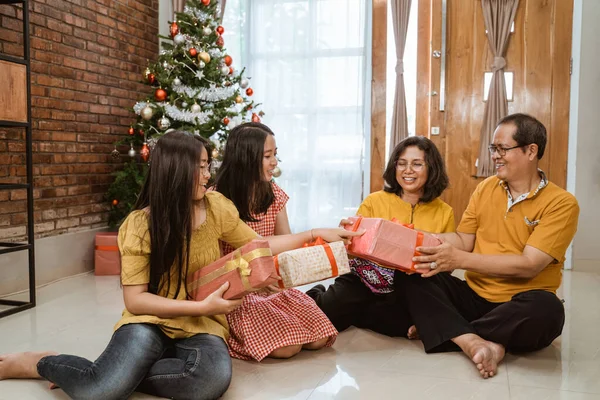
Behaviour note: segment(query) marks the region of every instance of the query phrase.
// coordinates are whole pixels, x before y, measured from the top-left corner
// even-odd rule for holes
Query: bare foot
[[[330,338],[326,337],[321,339],[314,342],[304,344],[301,349],[310,350],[318,350],[322,348],[326,345]]]
[[[461,348],[466,355],[470,357],[473,362],[476,366],[481,376],[485,379],[495,376],[497,373],[497,369],[498,365],[502,360],[505,354],[505,350],[503,346],[493,342],[487,341],[476,335],[472,334],[464,334],[452,340],[461,347]]]
[[[407,334],[407,338],[411,340],[417,340],[419,339],[419,335],[417,329],[415,325],[412,325],[408,330]]]
[[[22,352],[24,353],[19,353],[4,355],[0,355],[0,380],[15,378],[41,378],[37,371],[37,364],[42,357],[59,354],[55,352]]]

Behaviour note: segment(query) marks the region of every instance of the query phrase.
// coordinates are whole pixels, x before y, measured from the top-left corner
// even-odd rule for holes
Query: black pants
[[[509,352],[531,352],[547,347],[561,334],[564,323],[564,308],[557,296],[547,291],[536,290],[519,293],[506,303],[492,303],[479,296],[462,280],[444,272],[430,278],[421,278],[419,274],[407,275],[399,271],[395,275],[395,291],[387,295],[376,295],[363,285],[359,278],[350,274],[339,277],[325,292],[313,289],[308,292],[340,332],[352,325],[392,336],[405,336],[410,325],[415,324],[427,353],[461,350],[450,340],[465,333],[474,333],[487,340],[504,345]]]
[[[503,303],[492,303],[477,295],[466,282],[449,274],[442,273],[429,278],[422,278],[416,274],[409,276],[398,271],[395,275],[396,291],[403,294],[404,305],[413,319],[427,353],[460,350],[450,339],[468,333],[474,333],[487,340],[501,344],[510,352],[527,352],[539,350],[550,345],[562,332],[565,317],[563,304],[555,294],[540,290],[525,291],[514,296],[510,301]]]
[[[389,294],[375,294],[363,284],[358,276],[350,273],[338,277],[332,285],[325,291],[316,287],[309,290],[306,294],[314,299],[317,304],[327,316],[336,328],[340,332],[352,326],[367,329],[390,336],[401,336],[406,337],[408,329],[412,323],[406,307],[402,306],[395,291]]]

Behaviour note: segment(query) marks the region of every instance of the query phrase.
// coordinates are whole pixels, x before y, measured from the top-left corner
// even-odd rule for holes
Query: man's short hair
[[[513,138],[519,146],[525,146],[531,144],[536,144],[538,148],[537,158],[541,159],[544,153],[547,141],[547,134],[545,126],[537,119],[529,115],[520,113],[516,113],[507,116],[503,118],[498,122],[497,127],[504,124],[512,124],[517,128],[515,133],[513,134]]]

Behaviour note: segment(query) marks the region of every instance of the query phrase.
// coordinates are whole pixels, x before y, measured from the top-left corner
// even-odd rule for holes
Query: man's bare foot
[[[22,352],[24,353],[19,353],[4,355],[0,355],[0,380],[15,378],[41,378],[37,371],[37,364],[40,359],[46,356],[56,355],[59,353],[53,352]]]
[[[474,334],[465,334],[453,339],[453,340],[473,362],[476,366],[481,376],[485,379],[495,376],[497,373],[497,369],[498,365],[502,360],[505,354],[505,350],[502,345],[489,341],[487,341]]]
[[[419,339],[419,335],[417,329],[415,325],[412,325],[408,330],[407,335],[408,339],[413,340],[417,340]]]

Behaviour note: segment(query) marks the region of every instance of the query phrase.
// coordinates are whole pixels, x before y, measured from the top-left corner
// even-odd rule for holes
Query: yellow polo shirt
[[[504,183],[495,176],[488,178],[479,184],[472,195],[468,206],[457,229],[458,232],[476,235],[473,253],[488,254],[522,254],[526,245],[532,246],[553,257],[554,261],[532,279],[495,277],[471,271],[465,272],[465,278],[468,284],[477,294],[491,302],[507,302],[516,294],[535,289],[544,290],[555,293],[561,282],[563,265],[565,253],[576,232],[579,212],[579,206],[574,196],[551,182],[547,182],[542,172],[543,181],[539,188],[526,196],[513,202]]]
[[[452,207],[438,198],[428,203],[420,203],[414,206],[403,200],[398,195],[381,190],[373,193],[367,196],[357,211],[357,215],[370,218],[380,218],[388,220],[395,218],[398,222],[407,224],[412,223],[416,229],[434,233],[455,232],[455,222]]]

